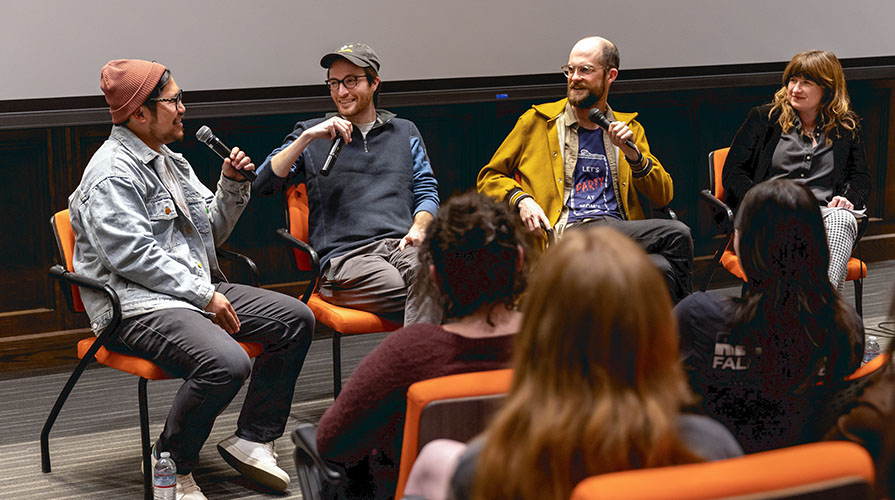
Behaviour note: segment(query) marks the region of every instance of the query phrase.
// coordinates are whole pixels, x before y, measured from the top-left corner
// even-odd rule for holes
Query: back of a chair
[[[71,224],[69,216],[69,210],[65,209],[55,213],[50,219],[50,223],[53,233],[56,245],[57,254],[61,262],[69,272],[73,272],[73,255],[75,243],[75,236]],[[63,292],[70,308],[76,312],[84,312],[85,310],[83,303],[80,297],[80,290],[77,286],[73,284],[67,287],[63,285]]]
[[[719,200],[724,201],[725,191],[722,182],[722,178],[723,168],[730,148],[728,147],[711,151],[708,156],[709,164],[709,174],[710,186],[712,190],[712,194]]]
[[[856,370],[841,383],[835,386],[826,396],[823,405],[814,420],[818,437],[823,435],[834,426],[839,418],[851,410],[856,404],[859,397],[863,392],[875,379],[875,375],[879,374],[889,363],[891,356],[887,353],[882,353]]]
[[[286,206],[286,218],[290,234],[297,239],[306,243],[309,241],[309,225],[308,221],[309,209],[306,186],[304,183],[290,185],[286,190],[284,194]],[[293,254],[299,271],[311,271],[311,262],[307,253],[293,249]]]
[[[848,499],[852,500],[871,499],[874,476],[873,462],[868,452],[860,446],[850,442],[839,441],[815,443],[768,451],[725,460],[669,467],[632,470],[590,477],[578,484],[572,494],[572,500],[702,500],[716,499],[739,500],[773,499],[812,500]]]
[[[512,369],[497,370],[450,375],[418,382],[410,386],[407,396],[407,408],[404,429],[399,480],[395,498],[401,498],[411,468],[422,446],[435,439],[451,439],[465,442],[484,430],[493,415],[499,407],[510,387],[512,376]]]

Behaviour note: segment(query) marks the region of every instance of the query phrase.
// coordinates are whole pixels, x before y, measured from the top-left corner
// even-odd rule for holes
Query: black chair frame
[[[49,269],[50,276],[63,282],[62,290],[69,308],[71,312],[77,312],[74,307],[74,298],[71,291],[71,284],[103,293],[112,305],[112,317],[109,323],[100,333],[89,349],[79,361],[57,398],[45,422],[40,434],[41,463],[42,473],[51,473],[51,465],[49,445],[49,435],[63,406],[86,367],[101,347],[109,346],[118,334],[117,330],[122,318],[120,300],[114,289],[104,283],[67,270],[63,265],[56,264]],[[138,387],[138,397],[143,473],[144,500],[152,500],[153,494],[152,490],[151,445],[149,433],[149,421],[147,391],[147,379],[139,376]],[[260,279],[256,264],[248,257],[238,253],[222,249],[217,249],[217,255],[222,258],[238,262],[246,266],[251,273],[253,286],[258,286]],[[65,253],[56,228],[55,217],[51,217],[50,222],[56,245],[57,257],[62,263],[66,262]]]

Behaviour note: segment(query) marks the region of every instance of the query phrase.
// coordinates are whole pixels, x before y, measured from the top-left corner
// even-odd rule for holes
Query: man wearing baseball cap
[[[217,445],[226,460],[246,476],[270,489],[286,490],[290,476],[277,466],[273,442],[282,435],[291,405],[295,382],[309,347],[315,321],[309,309],[297,299],[263,289],[225,282],[214,249],[227,238],[250,198],[250,185],[239,172],[255,168],[248,156],[236,147],[225,161],[214,193],[201,183],[185,158],[166,145],[184,138],[182,92],[163,64],[139,60],[113,60],[102,67],[101,84],[114,124],[110,135],[88,163],[79,186],[69,198],[70,218],[76,237],[73,265],[77,273],[109,284],[119,295],[123,318],[113,342],[152,361],[167,372],[185,380],[174,399],[164,429],[153,447],[153,463],[161,451],[169,451],[177,466],[177,500],[205,499],[191,474],[217,415],[231,402],[251,372],[251,379],[235,434]],[[101,294],[83,288],[82,297],[94,331],[98,333],[110,323],[111,307]],[[236,340],[262,343],[264,351],[253,364]]]
[[[277,194],[290,182],[306,182],[309,205],[309,240],[320,256],[322,278],[320,292],[324,299],[335,304],[368,311],[410,324],[417,322],[441,323],[442,309],[421,293],[414,276],[417,248],[424,238],[426,228],[439,206],[437,183],[420,133],[413,123],[385,110],[376,110],[381,82],[379,77],[380,59],[370,46],[360,43],[349,43],[323,56],[319,64],[327,70],[326,86],[338,111],[324,117],[297,123],[282,145],[274,150],[259,168],[253,189],[265,195]],[[333,142],[339,136],[344,142],[340,154],[332,164],[332,174],[321,173]]]

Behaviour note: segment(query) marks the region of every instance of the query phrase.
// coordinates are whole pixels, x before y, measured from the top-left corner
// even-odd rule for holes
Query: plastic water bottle
[[[863,357],[863,363],[867,363],[880,354],[881,349],[876,337],[871,335],[867,337],[865,343],[865,347]]]
[[[175,500],[176,496],[176,466],[169,452],[161,452],[160,457],[155,466],[153,472],[153,500]]]

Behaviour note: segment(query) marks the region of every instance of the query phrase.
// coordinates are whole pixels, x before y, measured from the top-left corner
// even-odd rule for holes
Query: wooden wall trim
[[[554,74],[386,82],[381,93],[381,107],[399,107],[492,102],[498,100],[554,99],[565,94],[565,79],[558,73]],[[622,71],[611,89],[614,95],[667,91],[702,90],[769,85],[777,84],[786,63],[763,63],[759,64],[680,68],[664,68]],[[263,89],[245,89],[191,92],[187,101],[190,119],[251,116],[331,111],[332,105],[330,97],[322,93],[322,86],[298,86]],[[111,120],[100,96],[78,97],[23,101],[0,101],[0,130],[106,124]],[[895,79],[895,57],[842,60],[848,82]],[[39,109],[43,102],[53,109]]]

